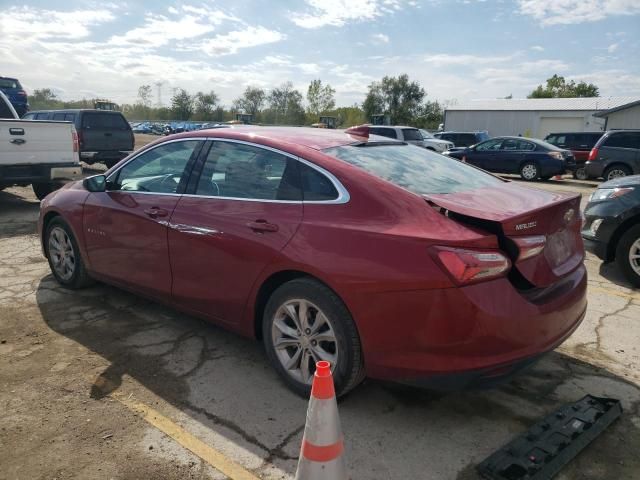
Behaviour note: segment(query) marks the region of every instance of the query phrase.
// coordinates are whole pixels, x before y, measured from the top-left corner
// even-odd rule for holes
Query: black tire
[[[640,247],[636,244],[635,248],[633,243],[640,242],[640,224],[633,226],[625,232],[619,240],[616,247],[615,260],[618,266],[629,282],[636,287],[640,287],[640,259],[637,259],[636,263],[638,271],[635,271],[631,263],[633,261],[630,259],[631,249],[636,250],[635,254],[640,254]]]
[[[357,386],[365,377],[364,363],[360,339],[354,322],[348,310],[340,298],[329,288],[317,281],[309,278],[301,278],[287,282],[274,291],[267,303],[264,312],[262,325],[263,341],[268,358],[275,369],[289,388],[302,397],[308,398],[311,390],[311,385],[293,378],[287,371],[278,357],[273,343],[272,328],[278,309],[286,302],[295,299],[303,299],[317,306],[329,320],[337,341],[338,353],[337,365],[333,366],[333,378],[337,396],[342,396]]]
[[[619,164],[609,166],[604,172],[603,175],[604,180],[608,181],[613,179],[631,175],[633,171],[625,165]]]
[[[522,179],[526,181],[534,181],[538,179],[540,175],[539,168],[535,162],[531,161],[526,161],[521,165],[519,173]],[[528,173],[532,171],[534,173]]]
[[[33,183],[32,186],[34,193],[38,200],[42,200],[50,193],[61,187],[61,186],[48,183]]]
[[[574,179],[583,180],[588,180],[588,176],[585,167],[579,167],[574,171],[572,175]]]
[[[110,159],[109,160],[105,160],[105,166],[109,169],[116,165],[119,161],[120,160]]]
[[[47,224],[44,240],[45,255],[49,263],[51,271],[58,282],[64,287],[70,289],[82,289],[95,283],[88,273],[84,265],[78,244],[70,228],[64,220],[60,217],[56,217]],[[56,228],[64,230],[68,237],[72,246],[74,258],[74,265],[73,274],[68,278],[63,278],[57,271],[52,260],[50,250],[50,237]]]

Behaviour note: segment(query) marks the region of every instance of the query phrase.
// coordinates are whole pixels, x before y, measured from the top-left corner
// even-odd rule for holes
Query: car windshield
[[[388,145],[360,144],[334,147],[322,151],[327,154],[359,167],[376,176],[417,194],[442,194],[453,193],[494,186],[504,181],[476,168],[417,146],[404,144]]]
[[[435,138],[432,134],[427,131],[423,129],[420,129],[419,131],[424,139],[433,139]]]

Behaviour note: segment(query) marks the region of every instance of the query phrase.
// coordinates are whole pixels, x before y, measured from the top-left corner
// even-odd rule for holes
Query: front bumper
[[[521,292],[515,289],[508,279],[500,279],[459,288],[388,293],[369,296],[365,306],[363,298],[362,311],[354,311],[362,338],[367,375],[373,378],[413,384],[458,388],[497,379],[503,379],[518,371],[544,353],[554,349],[568,338],[579,325],[586,312],[587,272],[581,263],[575,270],[551,287],[528,292]]]

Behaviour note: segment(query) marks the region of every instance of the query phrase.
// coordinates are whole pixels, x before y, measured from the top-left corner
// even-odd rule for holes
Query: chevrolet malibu
[[[270,362],[291,390],[307,395],[317,360],[331,361],[337,393],[341,395],[358,385],[365,376],[443,389],[488,384],[506,378],[563,342],[577,328],[586,311],[586,280],[578,196],[535,190],[503,180],[477,168],[406,143],[370,135],[367,126],[341,131],[294,128],[249,127],[191,132],[164,138],[139,150],[105,173],[66,186],[43,200],[38,224],[44,251],[56,280],[69,289],[83,288],[98,280],[162,302],[263,342]]]

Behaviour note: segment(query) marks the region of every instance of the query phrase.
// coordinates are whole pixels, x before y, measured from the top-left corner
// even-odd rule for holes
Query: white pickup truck
[[[79,160],[77,133],[73,124],[69,122],[53,121],[31,121],[19,120],[18,115],[5,95],[0,90],[0,190],[10,186],[25,186],[31,184],[37,198],[42,199],[49,193],[67,182],[81,177],[81,166]]]

